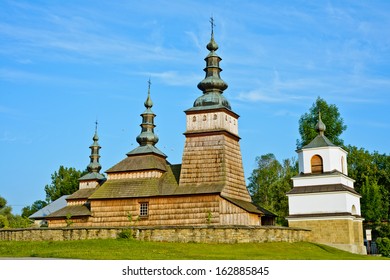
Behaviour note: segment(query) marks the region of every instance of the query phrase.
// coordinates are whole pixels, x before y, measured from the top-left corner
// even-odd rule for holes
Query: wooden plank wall
[[[115,199],[109,200],[95,200],[91,201],[91,207],[92,213],[91,222],[92,226],[147,226],[151,225],[155,226],[160,225],[194,225],[219,224],[219,195],[200,195],[198,196],[162,197],[150,198]],[[139,205],[143,202],[149,202],[149,214],[147,218],[139,217]]]
[[[222,198],[220,198],[220,224],[223,225],[261,225],[261,221],[259,216],[256,214],[249,213],[237,206]]]

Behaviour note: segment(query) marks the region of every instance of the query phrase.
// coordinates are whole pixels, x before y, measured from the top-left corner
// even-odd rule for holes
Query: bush
[[[132,229],[125,229],[118,233],[117,239],[118,238],[119,239],[132,239],[133,237],[133,233]]]
[[[19,215],[13,215],[10,217],[8,217],[9,223],[9,227],[12,228],[26,228],[31,226],[33,222],[29,219],[21,216]]]
[[[377,238],[376,240],[378,251],[381,254],[386,257],[390,257],[390,239],[386,237],[382,237],[384,238]]]
[[[378,235],[380,237],[385,237],[390,238],[390,224],[382,223],[377,227]]]
[[[0,228],[6,228],[10,225],[9,224],[7,217],[3,215],[0,215]]]

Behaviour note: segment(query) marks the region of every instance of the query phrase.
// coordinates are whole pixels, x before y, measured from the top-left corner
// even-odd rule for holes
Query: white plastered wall
[[[360,196],[354,194],[349,192],[336,192],[334,193],[326,193],[300,194],[288,195],[289,205],[289,215],[308,214],[333,213],[338,213],[347,212],[351,213],[354,205],[354,211],[356,215],[361,215],[360,206]]]
[[[207,130],[224,129],[238,136],[238,120],[234,117],[230,115],[225,112],[216,112],[204,113],[205,112],[197,114],[188,114],[186,118],[187,131],[200,131]]]
[[[351,188],[354,188],[354,180],[346,176],[337,174],[336,175],[332,175],[326,174],[328,175],[320,175],[312,176],[304,177],[306,176],[292,178],[293,182],[293,186],[296,187],[312,186],[317,185],[334,185],[341,184],[347,186]]]
[[[313,148],[301,150],[298,152],[299,168],[300,173],[304,173],[306,174],[311,173],[311,160],[314,155],[318,155],[322,157],[323,163],[323,172],[329,172],[334,170],[338,170],[348,176],[347,167],[347,152],[339,147],[319,147],[317,148]]]

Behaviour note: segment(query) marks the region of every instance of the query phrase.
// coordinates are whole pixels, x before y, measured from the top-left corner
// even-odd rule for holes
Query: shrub
[[[118,238],[119,239],[132,239],[133,237],[133,233],[132,229],[125,229],[118,233],[117,239]]]
[[[9,223],[7,217],[3,215],[0,215],[0,228],[5,228],[9,226]]]
[[[382,237],[384,238],[377,238],[376,240],[377,246],[379,253],[383,255],[383,256],[390,257],[390,239],[386,237]]]
[[[66,222],[67,227],[70,227],[73,223],[72,218],[71,220],[72,216],[72,215],[68,213],[66,216],[65,222]]]

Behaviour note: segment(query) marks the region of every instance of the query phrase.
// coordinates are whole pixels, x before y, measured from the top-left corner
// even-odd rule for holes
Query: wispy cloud
[[[24,144],[30,144],[33,142],[32,139],[30,139],[23,137],[17,136],[8,131],[4,131],[0,137],[0,142],[11,143],[16,143],[16,142]]]
[[[259,89],[257,89],[250,91],[246,92],[242,92],[234,99],[237,99],[241,101],[250,102],[257,102],[278,103],[287,103],[293,101],[298,101],[303,99],[307,99],[308,98],[304,96],[283,94],[278,93],[266,92]]]

